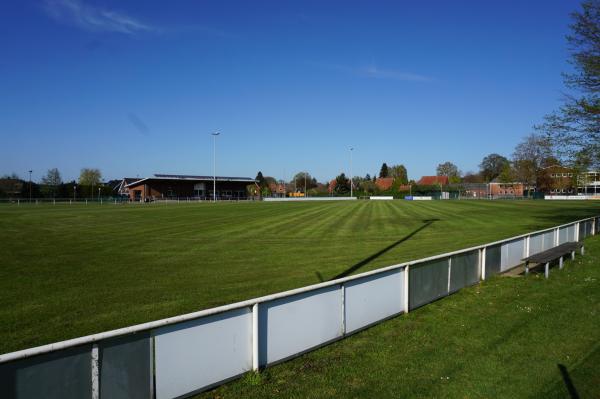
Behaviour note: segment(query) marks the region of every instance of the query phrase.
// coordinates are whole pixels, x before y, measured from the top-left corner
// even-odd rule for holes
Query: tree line
[[[99,169],[95,168],[82,168],[78,180],[73,180],[66,182],[63,181],[60,171],[56,168],[50,168],[39,182],[31,181],[20,178],[16,173],[5,175],[0,177],[0,197],[7,198],[92,198],[112,196],[115,194],[113,188],[119,182],[114,180],[106,182],[102,182],[102,175]]]

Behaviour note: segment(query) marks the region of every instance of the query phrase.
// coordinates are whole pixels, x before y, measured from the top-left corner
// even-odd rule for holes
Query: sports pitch
[[[0,326],[0,353],[6,352],[185,313],[306,285],[487,242],[599,214],[600,204],[591,202],[496,201],[375,202],[243,203],[85,205],[0,205]]]

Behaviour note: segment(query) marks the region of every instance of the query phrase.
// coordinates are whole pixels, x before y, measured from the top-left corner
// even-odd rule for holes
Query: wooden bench
[[[583,243],[575,242],[568,242],[557,246],[522,259],[525,263],[525,274],[529,274],[529,263],[544,264],[545,266],[545,278],[549,278],[549,270],[550,262],[556,259],[559,259],[559,268],[563,269],[563,257],[570,253],[572,259],[575,259],[575,252],[579,247],[581,251],[581,255],[584,255],[584,247]]]

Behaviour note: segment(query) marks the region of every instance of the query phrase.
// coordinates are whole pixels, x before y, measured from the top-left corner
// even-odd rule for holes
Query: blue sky
[[[564,1],[282,1],[264,2],[43,0],[0,2],[0,174],[15,172],[24,178],[30,168],[37,180],[51,167],[58,167],[65,179],[76,178],[81,167],[99,167],[106,179],[157,173],[212,174],[212,131],[221,131],[217,146],[217,175],[254,176],[259,169],[266,175],[290,179],[295,172],[306,170],[322,182],[349,168],[349,147],[354,147],[353,172],[360,175],[377,173],[382,162],[405,164],[412,179],[435,172],[436,164],[451,160],[463,171],[475,170],[484,155],[494,152],[509,156],[520,139],[532,131],[532,126],[559,104],[563,91],[561,72],[569,70],[565,37],[576,2]]]

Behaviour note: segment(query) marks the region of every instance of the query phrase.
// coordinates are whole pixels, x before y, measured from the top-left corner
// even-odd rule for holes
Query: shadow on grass
[[[569,223],[578,220],[594,216],[600,215],[600,208],[595,204],[579,208],[572,208],[560,209],[560,211],[555,211],[538,215],[533,218],[534,222],[531,229],[539,229],[549,224],[552,226]]]
[[[578,399],[580,398],[578,393],[571,379],[566,367],[561,364],[557,365],[560,371],[563,381],[571,399]]]
[[[407,235],[379,251],[375,253],[355,264],[350,267],[341,273],[340,273],[329,280],[334,280],[340,278],[346,277],[384,254],[397,246],[402,243],[410,239],[419,232],[428,227],[436,221],[438,221],[441,219],[426,219],[422,221],[424,224]],[[316,271],[315,273],[320,282],[324,282],[325,280],[320,272]]]

